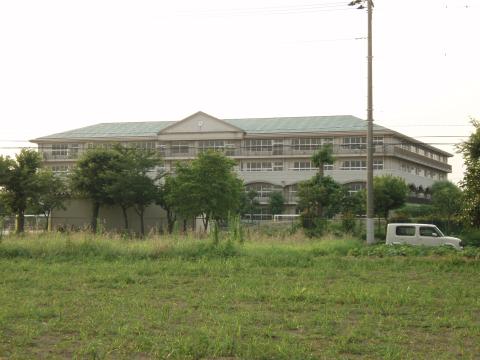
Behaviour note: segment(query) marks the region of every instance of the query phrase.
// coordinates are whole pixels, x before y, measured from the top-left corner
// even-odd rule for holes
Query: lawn
[[[132,241],[92,239],[72,239],[64,235],[53,238],[7,239],[0,243],[0,358],[17,359],[47,358],[168,359],[425,359],[479,358],[480,350],[480,260],[450,251],[443,253],[426,253],[421,256],[369,256],[357,242],[342,240],[307,242],[248,242],[244,245],[222,243],[214,249],[208,242],[176,239],[166,243],[158,240]]]

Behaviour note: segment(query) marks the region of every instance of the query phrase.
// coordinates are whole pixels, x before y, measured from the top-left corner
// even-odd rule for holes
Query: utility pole
[[[366,183],[367,189],[367,207],[366,230],[366,238],[367,244],[372,244],[375,242],[374,235],[374,203],[373,180],[373,154],[374,150],[373,141],[373,79],[372,70],[373,66],[372,43],[372,22],[373,0],[352,0],[349,4],[349,6],[359,5],[357,9],[364,9],[363,3],[367,1],[368,25],[368,53],[367,57],[368,67],[368,82],[367,86],[368,90],[367,103],[367,179]]]

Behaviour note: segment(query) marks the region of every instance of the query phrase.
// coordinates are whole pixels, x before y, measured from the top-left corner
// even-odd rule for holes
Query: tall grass
[[[480,259],[480,248],[467,248],[461,252],[445,247],[432,248],[407,246],[389,246],[385,245],[367,246],[359,240],[329,236],[319,240],[294,237],[289,238],[269,236],[250,231],[244,235],[237,232],[218,232],[213,236],[198,236],[192,233],[183,235],[175,234],[168,236],[152,235],[143,240],[126,238],[116,234],[93,235],[88,233],[49,233],[31,234],[20,236],[12,235],[4,237],[0,242],[0,258],[40,258],[58,260],[98,258],[106,260],[125,259],[158,259],[177,258],[189,260],[204,258],[224,258],[244,256],[255,262],[277,264],[311,264],[316,258],[327,256],[380,257],[403,256],[443,256],[464,257],[472,259]],[[239,229],[233,225],[234,229]]]

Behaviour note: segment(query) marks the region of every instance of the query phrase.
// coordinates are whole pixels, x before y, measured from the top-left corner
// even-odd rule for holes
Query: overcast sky
[[[124,121],[179,120],[199,110],[220,118],[228,118],[349,114],[366,118],[366,12],[346,6],[347,1],[331,0],[277,0],[131,1],[121,0],[43,1],[0,0],[0,85],[1,153],[13,151],[5,148],[29,145],[20,141],[101,122]],[[478,20],[480,16],[479,0],[376,0],[374,15],[374,117],[376,122],[454,153],[453,145],[472,132],[469,117],[480,119],[480,60]],[[457,156],[449,162],[455,167],[450,179],[457,181],[462,177],[461,158]]]

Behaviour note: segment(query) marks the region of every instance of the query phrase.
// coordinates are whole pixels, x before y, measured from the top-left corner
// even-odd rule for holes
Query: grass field
[[[213,248],[207,240],[182,239],[131,241],[58,235],[38,238],[6,238],[0,244],[0,358],[17,359],[45,358],[172,359],[404,359],[478,359],[480,355],[480,263],[477,250],[459,254],[452,250],[402,250],[394,253],[389,249],[366,250],[359,242],[349,240],[301,241],[248,241],[243,245],[224,242]]]

